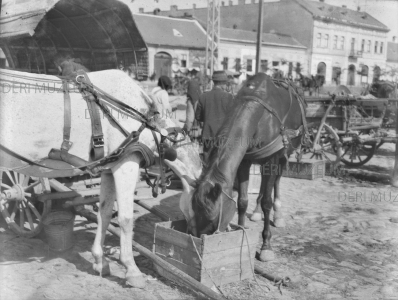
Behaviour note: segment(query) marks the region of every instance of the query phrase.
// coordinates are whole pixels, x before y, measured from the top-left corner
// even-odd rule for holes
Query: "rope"
[[[225,297],[227,297],[226,296],[221,289],[215,282],[211,276],[207,269],[203,264],[202,258],[199,253],[197,249],[196,245],[193,239],[192,235],[190,235],[190,237],[196,252],[202,265],[202,266],[205,270],[205,271],[213,283],[214,285],[221,294]]]
[[[235,225],[242,230],[243,230],[244,236],[245,236],[248,249],[249,260],[250,264],[250,269],[251,267],[253,277],[255,281],[260,288],[260,289],[266,293],[268,293],[259,283],[256,277],[254,272],[254,268],[252,264],[251,255],[251,250],[249,242],[247,233],[244,227],[239,225]],[[268,289],[269,292],[270,290],[269,286],[265,284],[265,285]],[[242,242],[241,249],[243,246],[243,240]]]

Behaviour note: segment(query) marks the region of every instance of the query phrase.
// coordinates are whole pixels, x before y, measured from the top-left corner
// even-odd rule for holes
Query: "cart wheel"
[[[376,143],[365,143],[361,144],[354,141],[349,143],[343,144],[343,152],[342,156],[341,161],[348,166],[352,167],[356,167],[361,166],[368,162],[373,156],[375,152],[377,147]]]
[[[1,192],[0,209],[3,216],[9,227],[14,233],[27,238],[33,237],[40,233],[43,227],[42,219],[51,210],[51,201],[40,202],[36,200],[36,195],[49,190],[48,178],[39,178],[27,176],[4,168],[0,168],[0,176]]]
[[[342,152],[341,145],[338,134],[336,132],[331,126],[325,123],[321,129],[321,133],[317,141],[314,134],[312,143],[313,143],[312,149],[306,149],[303,153],[311,153],[310,158],[324,159],[337,165],[340,161]]]

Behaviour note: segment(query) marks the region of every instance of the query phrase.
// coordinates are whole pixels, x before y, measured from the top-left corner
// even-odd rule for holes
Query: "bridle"
[[[222,215],[223,209],[223,201],[221,200],[220,204],[220,208],[218,224],[217,229],[214,233],[216,234],[220,233],[220,228]],[[236,203],[235,204],[237,207],[237,201],[235,201],[235,199],[226,192],[225,191],[222,187],[221,190],[221,191],[227,198],[231,200]],[[215,185],[215,183],[210,180],[205,180],[214,187]],[[207,230],[207,227],[206,228]]]

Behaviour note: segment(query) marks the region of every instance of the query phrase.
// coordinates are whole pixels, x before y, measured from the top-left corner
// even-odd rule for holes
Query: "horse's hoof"
[[[275,259],[275,255],[273,251],[271,250],[261,250],[259,258],[261,262],[262,261],[265,262],[274,260]]]
[[[286,224],[283,218],[277,218],[279,219],[274,219],[273,224],[274,222],[274,226],[278,228],[282,228],[286,227]]]
[[[262,214],[260,213],[253,213],[251,217],[250,218],[251,221],[256,221],[254,222],[258,221],[261,221],[262,219]]]
[[[131,287],[135,288],[139,288],[141,289],[145,288],[146,284],[146,280],[143,275],[140,275],[136,276],[130,276],[126,277],[126,284]]]
[[[93,266],[94,271],[101,276],[101,277],[110,275],[110,268],[109,263],[105,262],[107,263],[99,264],[94,263]]]

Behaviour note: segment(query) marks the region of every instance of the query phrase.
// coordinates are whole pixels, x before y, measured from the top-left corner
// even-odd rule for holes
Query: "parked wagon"
[[[340,86],[332,96],[318,97],[307,97],[306,100],[308,104],[306,115],[310,130],[311,136],[311,144],[303,146],[301,151],[300,156],[306,153],[311,153],[313,157],[323,158],[329,161],[337,163],[341,161],[348,166],[355,167],[363,165],[371,159],[377,149],[384,143],[396,143],[397,137],[388,136],[387,132],[382,128],[388,106],[395,105],[398,101],[398,99],[363,99],[359,97],[354,97],[345,86]]]

